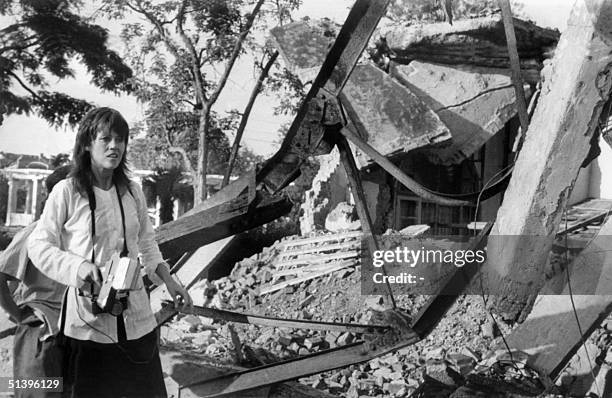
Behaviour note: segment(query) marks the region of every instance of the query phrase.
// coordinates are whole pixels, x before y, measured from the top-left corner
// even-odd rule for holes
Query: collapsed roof
[[[384,35],[377,56],[386,59],[382,68],[368,61],[356,66],[339,98],[349,118],[347,126],[386,157],[399,157],[415,149],[423,148],[432,162],[446,165],[459,163],[474,153],[516,115],[515,96],[510,77],[509,63],[501,14],[460,21],[451,26],[446,23],[421,24],[391,30]],[[328,20],[305,20],[272,29],[271,40],[285,61],[286,66],[305,83],[312,80],[339,29]],[[545,58],[556,44],[560,34],[555,30],[541,28],[532,23],[515,18],[515,26],[523,76],[527,83],[536,83]],[[361,169],[374,163],[358,149],[354,149],[358,165]]]

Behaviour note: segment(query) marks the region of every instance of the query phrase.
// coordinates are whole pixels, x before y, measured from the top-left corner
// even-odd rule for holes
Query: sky
[[[76,132],[69,128],[54,128],[38,116],[8,116],[0,127],[0,151],[33,155],[44,154],[48,156],[63,152],[70,154]],[[110,106],[120,111],[130,124],[142,119],[145,106],[137,102],[135,98],[127,95],[117,96],[103,92],[88,83],[90,79],[81,66],[75,63],[74,68],[76,75],[74,79],[50,80],[50,89],[67,93],[90,101],[99,106]],[[276,117],[271,110],[277,102],[277,98],[260,95],[255,104],[244,134],[243,143],[257,153],[267,157],[271,155],[279,148],[275,143],[278,139],[278,129],[280,125],[291,120],[291,117]],[[249,97],[254,81],[252,64],[250,60],[244,59],[237,63],[228,83],[215,108],[220,113],[234,109],[243,110]],[[541,26],[557,28],[562,31],[565,27],[573,1],[569,0],[523,0],[525,14]],[[303,5],[295,16],[299,18],[306,16],[313,18],[326,17],[343,24],[353,0],[304,0]],[[118,37],[119,23],[104,24],[109,29],[111,46],[121,54],[121,43]],[[7,19],[0,17],[0,28],[7,23]]]

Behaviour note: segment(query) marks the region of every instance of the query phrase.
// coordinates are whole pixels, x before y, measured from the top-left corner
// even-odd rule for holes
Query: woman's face
[[[118,167],[126,149],[126,143],[121,136],[112,129],[109,131],[98,131],[97,135],[93,140],[91,144],[87,149],[89,150],[91,159],[92,166],[99,169],[112,170],[116,169]]]

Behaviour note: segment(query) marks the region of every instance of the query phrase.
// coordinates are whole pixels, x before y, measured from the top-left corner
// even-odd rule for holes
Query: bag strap
[[[91,260],[92,264],[95,264],[95,238],[96,234],[95,217],[96,202],[95,195],[92,188],[88,188],[87,190],[91,219],[91,229],[92,251]],[[120,255],[124,257],[128,256],[127,240],[125,222],[125,217],[124,210],[119,190],[116,185],[115,187],[119,204],[122,222],[123,236],[123,247],[122,251]],[[90,292],[93,296],[93,282],[90,287]],[[128,190],[131,195],[131,191],[128,186]]]
[[[120,255],[123,257],[127,257],[128,255],[127,240],[125,222],[125,217],[124,210],[120,194],[119,195],[119,191],[116,187],[116,191],[120,209],[122,222],[123,234],[124,241],[123,244],[123,249]]]
[[[61,312],[60,321],[60,328],[59,335],[62,336],[64,335],[65,324],[66,320],[66,312],[67,300],[69,288],[66,288],[63,295]]]

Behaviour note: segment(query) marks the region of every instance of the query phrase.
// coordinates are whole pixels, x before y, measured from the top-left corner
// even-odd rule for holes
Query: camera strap
[[[96,202],[95,195],[92,188],[88,188],[87,191],[88,198],[91,217],[91,232],[92,248],[91,263],[95,265],[95,239],[96,233],[95,216]],[[124,257],[128,256],[127,240],[125,222],[125,217],[124,210],[121,198],[118,187],[115,185],[116,192],[119,204],[122,222],[123,236],[123,248],[120,256]],[[90,293],[93,297],[94,291],[93,282],[90,285]]]
[[[92,253],[91,262],[95,264],[95,237],[96,233],[95,218],[96,201],[93,189],[88,189],[87,191],[90,211],[91,215],[91,226],[92,248]],[[123,257],[127,257],[128,253],[126,232],[125,221],[125,216],[124,209],[119,191],[116,185],[115,187],[120,209],[122,223],[123,237],[123,247],[122,251],[120,255]]]

